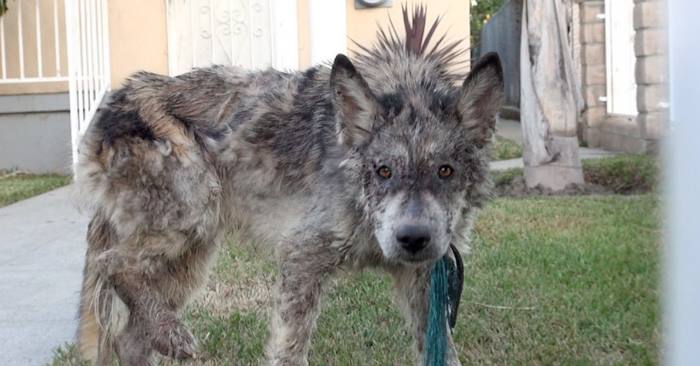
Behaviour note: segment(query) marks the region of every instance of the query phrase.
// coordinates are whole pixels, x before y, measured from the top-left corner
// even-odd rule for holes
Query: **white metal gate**
[[[0,84],[46,83],[67,82],[69,87],[71,137],[73,161],[77,158],[77,147],[81,137],[95,114],[99,105],[110,88],[110,75],[108,41],[108,12],[106,0],[18,0],[10,3],[10,11],[0,18]]]
[[[188,71],[193,67],[200,67],[212,64],[234,65],[249,68],[259,68],[274,67],[280,69],[295,69],[298,65],[296,6],[296,1],[286,0],[167,0],[169,71],[170,75],[177,75]]]
[[[20,0],[10,4],[9,12],[0,18],[0,84],[46,83],[53,82],[64,82],[68,80],[67,74],[65,70],[65,61],[62,52],[65,40],[62,36],[61,30],[64,20],[60,15],[63,0]]]
[[[69,77],[71,134],[73,154],[73,162],[77,160],[77,150],[80,139],[95,115],[99,106],[110,87],[109,43],[108,24],[108,9],[106,0],[65,0],[65,14]]]

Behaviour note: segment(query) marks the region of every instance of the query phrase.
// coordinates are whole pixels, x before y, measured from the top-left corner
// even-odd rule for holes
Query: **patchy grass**
[[[583,160],[584,178],[586,182],[608,187],[613,191],[617,193],[644,192],[652,190],[657,186],[659,174],[659,165],[656,157],[647,155],[621,155],[600,159]]]
[[[656,188],[659,178],[659,164],[656,157],[647,155],[620,155],[596,159],[588,159],[582,161],[584,177],[585,182],[603,187],[612,193],[627,194],[648,192]],[[522,177],[523,173],[522,168],[514,168],[492,173],[492,178],[496,187],[504,187],[510,185],[518,178]]]
[[[653,194],[623,196],[552,197],[496,200],[485,209],[476,223],[471,255],[465,258],[465,278],[463,302],[454,336],[464,364],[561,365],[645,365],[658,363],[659,321],[658,285],[659,275],[659,199]],[[201,299],[187,310],[185,318],[199,339],[202,358],[198,363],[243,365],[258,364],[262,359],[268,328],[269,299],[275,276],[274,265],[265,251],[231,245],[223,250],[210,284]],[[390,298],[390,284],[386,276],[371,272],[339,279],[326,297],[312,345],[310,364],[315,365],[384,365],[413,364],[409,338],[404,330],[402,320]],[[59,361],[53,365],[78,365]]]
[[[90,363],[81,358],[76,346],[72,344],[67,344],[61,347],[60,347],[54,351],[54,355],[53,360],[48,364],[51,366],[90,366]]]
[[[67,176],[54,174],[35,175],[31,174],[23,174],[12,173],[4,175],[0,174],[0,207],[49,191],[63,186],[70,183],[71,178]]]
[[[518,158],[522,157],[522,147],[516,142],[512,140],[496,135],[492,144],[490,154],[492,160],[506,160]]]
[[[523,176],[523,168],[512,168],[504,170],[492,172],[491,175],[493,182],[494,186],[498,187],[510,185],[515,179]]]

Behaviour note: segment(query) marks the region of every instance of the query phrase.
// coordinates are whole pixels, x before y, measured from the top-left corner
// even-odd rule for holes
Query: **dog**
[[[98,365],[110,365],[115,357],[124,365],[150,365],[156,353],[183,360],[196,356],[196,341],[177,314],[206,280],[211,261],[228,232],[236,231],[241,237],[274,245],[280,271],[265,358],[270,365],[306,365],[309,342],[319,310],[319,300],[328,279],[340,270],[382,269],[393,277],[396,297],[414,339],[417,364],[423,364],[430,270],[434,262],[449,253],[450,245],[466,246],[473,217],[489,196],[488,150],[503,97],[503,78],[499,58],[491,53],[478,61],[465,78],[454,71],[462,52],[456,43],[444,43],[445,35],[430,43],[439,19],[426,31],[426,8],[418,7],[411,13],[403,8],[406,33],[402,38],[394,28],[379,30],[376,45],[362,48],[353,61],[340,53],[330,67],[320,65],[301,72],[249,71],[234,67],[212,66],[174,77],[138,72],[118,90],[98,120],[91,124],[81,142],[75,180],[81,203],[92,212],[79,310],[78,348],[85,357]],[[451,366],[460,364],[451,337],[446,355]]]

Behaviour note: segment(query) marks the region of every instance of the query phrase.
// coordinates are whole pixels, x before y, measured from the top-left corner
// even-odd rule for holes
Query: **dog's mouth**
[[[433,247],[429,247],[422,250],[418,252],[411,252],[403,250],[399,251],[396,259],[402,262],[409,264],[417,265],[435,261],[442,257],[446,253],[439,253],[438,249]]]

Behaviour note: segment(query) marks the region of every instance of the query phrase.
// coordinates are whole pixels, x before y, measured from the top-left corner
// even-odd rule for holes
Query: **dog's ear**
[[[503,102],[503,73],[499,57],[494,53],[489,53],[481,58],[472,69],[462,86],[457,104],[457,109],[462,125],[470,131],[476,145],[483,148],[490,140],[495,128],[496,116]]]
[[[340,143],[348,146],[359,145],[368,139],[378,112],[378,104],[366,81],[362,77],[347,57],[342,54],[337,54],[332,67],[330,78],[330,85],[333,97],[333,102],[336,110],[338,122],[337,129]]]

